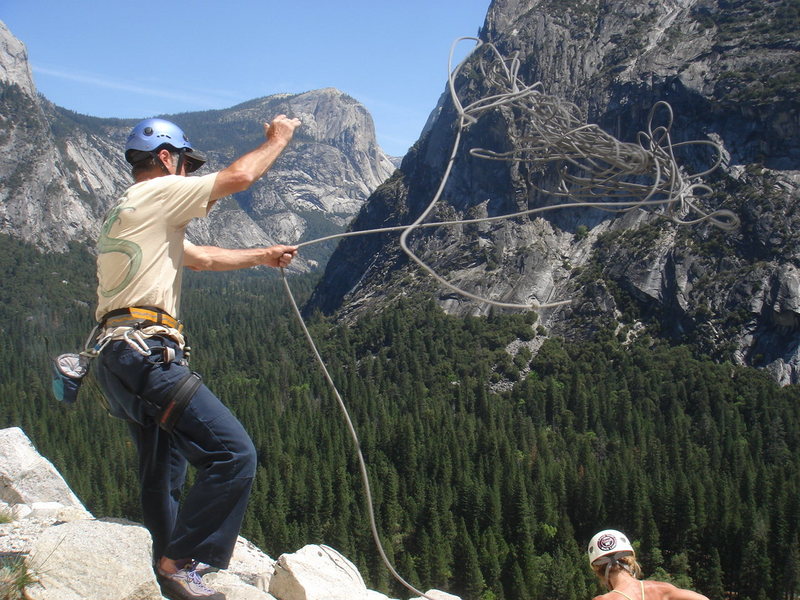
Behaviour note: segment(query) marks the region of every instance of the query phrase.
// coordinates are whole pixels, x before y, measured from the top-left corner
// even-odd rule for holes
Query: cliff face
[[[46,249],[64,248],[71,239],[88,239],[95,231],[95,223],[113,193],[129,181],[124,161],[118,152],[111,152],[110,144],[90,131],[74,131],[75,135],[59,140],[51,129],[61,129],[68,124],[58,119],[54,107],[36,94],[24,46],[0,22],[0,118],[2,125],[0,142],[0,231],[35,243]]]
[[[655,102],[667,101],[673,109],[672,141],[711,140],[721,145],[722,165],[703,179],[715,192],[704,199],[707,210],[722,208],[735,212],[741,226],[726,233],[707,223],[680,227],[654,211],[636,210],[619,215],[588,208],[562,209],[504,221],[421,230],[412,234],[411,246],[440,276],[472,293],[506,302],[535,304],[569,299],[569,305],[540,311],[540,322],[553,334],[578,340],[604,329],[631,336],[644,325],[650,334],[692,344],[716,357],[768,368],[782,384],[799,381],[798,244],[796,240],[800,152],[797,135],[800,16],[791,2],[686,0],[661,2],[598,0],[494,0],[480,36],[506,57],[519,56],[519,78],[529,84],[539,81],[547,93],[577,104],[584,117],[621,141],[632,142],[648,127],[648,115]],[[529,127],[524,115],[500,108],[487,112],[465,131],[439,206],[429,220],[459,219],[508,214],[557,202],[539,189],[550,181],[531,163],[484,160],[469,153],[470,147],[512,152]],[[486,313],[490,307],[436,286],[397,248],[397,235],[383,234],[346,239],[333,256],[311,306],[352,316],[414,286],[435,291],[446,310],[458,314]],[[442,178],[456,132],[457,114],[449,97],[444,96],[436,117],[404,160],[400,171],[374,193],[352,226],[364,230],[411,222],[430,203]],[[463,104],[497,93],[477,65],[478,49],[455,80]],[[689,173],[703,172],[713,161],[713,154],[696,146],[675,149],[679,165]],[[665,124],[661,114],[654,126]]]
[[[191,224],[190,236],[195,242],[234,247],[273,243],[291,243],[320,234],[340,231],[359,209],[371,192],[395,169],[376,142],[372,118],[362,105],[336,89],[323,89],[296,95],[279,95],[255,100],[224,110],[180,114],[174,118],[196,146],[211,158],[201,173],[221,168],[263,141],[263,124],[281,112],[301,119],[303,125],[289,149],[283,154],[271,172],[247,192],[217,206],[209,219]],[[46,251],[62,251],[69,242],[94,243],[103,214],[132,180],[122,152],[127,134],[136,121],[85,117],[60,108],[37,95],[23,45],[0,21],[0,181],[0,231],[36,244]],[[305,258],[327,259],[322,251],[309,252]]]

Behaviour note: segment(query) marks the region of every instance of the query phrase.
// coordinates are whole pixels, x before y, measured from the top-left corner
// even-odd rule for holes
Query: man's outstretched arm
[[[247,189],[270,169],[275,161],[291,140],[295,130],[301,123],[297,118],[291,119],[283,115],[278,115],[270,124],[264,124],[265,140],[260,146],[236,159],[232,164],[218,172],[211,193],[211,203],[221,198]]]
[[[200,271],[221,271],[241,269],[262,265],[273,267],[288,267],[298,250],[295,246],[277,245],[262,248],[244,249],[228,249],[211,246],[197,246],[186,243],[184,247],[184,266],[190,269]]]

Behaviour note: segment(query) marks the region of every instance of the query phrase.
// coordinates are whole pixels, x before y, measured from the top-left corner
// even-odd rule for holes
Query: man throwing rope
[[[195,246],[183,238],[190,219],[206,216],[217,199],[247,189],[268,171],[290,141],[301,121],[281,115],[264,125],[266,141],[221,171],[198,177],[186,177],[205,162],[177,125],[162,119],[146,119],[135,126],[128,137],[125,154],[135,181],[106,217],[97,246],[98,304],[96,315],[101,329],[97,376],[112,415],[127,421],[138,451],[143,519],[152,536],[155,573],[165,596],[174,600],[224,600],[225,595],[206,587],[196,570],[198,561],[222,569],[228,567],[247,504],[256,467],[256,451],[243,426],[187,366],[188,349],[178,317],[183,267],[198,270],[230,270],[255,266],[288,267],[298,248],[285,245],[251,249],[225,249],[212,246]],[[198,470],[195,482],[179,506],[179,500],[189,462]]]

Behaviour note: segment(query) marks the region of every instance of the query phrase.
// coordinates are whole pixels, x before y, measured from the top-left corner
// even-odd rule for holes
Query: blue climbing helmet
[[[138,123],[129,134],[125,147],[125,158],[129,163],[134,164],[150,156],[156,155],[163,148],[178,152],[180,156],[177,170],[180,170],[181,162],[186,161],[186,172],[193,172],[202,166],[206,161],[205,156],[194,150],[184,132],[175,124],[167,120],[158,118],[149,118]]]

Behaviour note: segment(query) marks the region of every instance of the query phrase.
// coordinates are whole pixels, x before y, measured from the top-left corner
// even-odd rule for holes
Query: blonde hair
[[[602,557],[591,564],[591,568],[600,581],[610,590],[609,576],[613,573],[624,569],[636,579],[640,578],[642,574],[642,568],[636,559],[635,554],[629,554],[615,559],[609,556]],[[603,562],[602,558],[610,559],[604,561]]]

